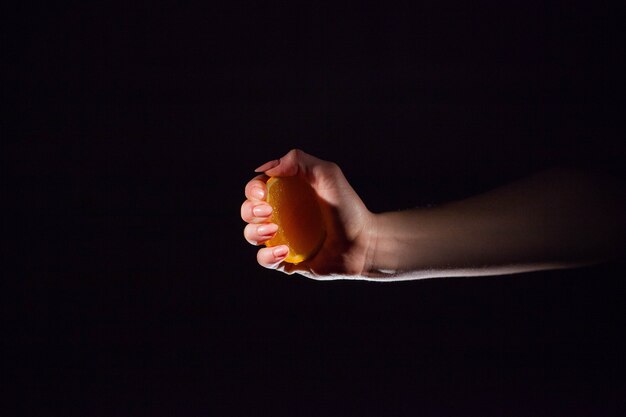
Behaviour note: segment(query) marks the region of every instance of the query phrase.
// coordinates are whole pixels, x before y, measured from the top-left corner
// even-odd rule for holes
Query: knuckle
[[[254,225],[248,224],[244,230],[244,236],[247,241],[251,244],[257,246],[261,244],[264,240],[257,235],[256,231],[256,227],[252,226]]]
[[[340,168],[338,164],[334,162],[328,162],[328,165],[331,169],[336,170],[340,170]]]
[[[247,183],[245,187],[245,195],[248,199],[249,198],[252,185],[252,181],[251,181]]]
[[[330,172],[334,174],[339,174],[342,172],[340,167],[337,163],[333,162],[327,162],[326,169]]]
[[[300,149],[298,148],[294,148],[290,150],[287,155],[296,160],[302,157],[304,152]]]
[[[258,264],[266,268],[268,268],[269,265],[266,259],[266,252],[264,249],[260,249],[257,253],[257,260]]]
[[[240,211],[241,217],[246,222],[251,220],[252,218],[251,208],[251,204],[249,200],[246,200],[242,203]]]
[[[246,185],[245,190],[245,194],[246,198],[251,199],[257,199],[260,197],[253,195],[253,191],[256,187],[262,191],[266,190],[265,189],[265,183],[257,179],[253,179],[255,180],[252,180]]]
[[[248,182],[245,187],[246,192],[248,192],[255,184],[256,180],[253,179]]]
[[[241,217],[245,222],[247,218],[246,211],[247,213],[247,200],[243,202],[240,208],[240,213]]]
[[[255,244],[254,240],[252,239],[250,225],[247,225],[244,229],[244,237],[246,240],[247,241],[252,244]]]

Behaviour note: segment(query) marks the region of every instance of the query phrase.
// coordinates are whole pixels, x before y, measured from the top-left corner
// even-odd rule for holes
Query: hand
[[[257,260],[260,265],[269,268],[276,269],[289,274],[298,273],[313,279],[336,279],[355,278],[365,274],[367,270],[368,256],[372,248],[374,215],[367,208],[348,182],[337,164],[319,159],[299,150],[292,150],[278,160],[271,161],[257,168],[256,172],[265,172],[249,181],[245,188],[246,199],[241,208],[241,218],[248,223],[244,230],[244,236],[248,242],[254,245],[260,245],[273,237],[278,229],[277,225],[270,223],[272,207],[266,203],[267,193],[265,183],[269,176],[300,176],[312,186],[320,200],[327,234],[323,245],[315,256],[296,265],[283,262],[289,250],[285,245],[262,248],[257,252]]]

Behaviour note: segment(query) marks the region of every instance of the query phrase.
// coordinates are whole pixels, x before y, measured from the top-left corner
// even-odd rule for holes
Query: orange
[[[275,236],[264,244],[269,247],[286,244],[289,248],[289,252],[284,261],[295,264],[299,263],[313,256],[320,248],[325,238],[325,231],[321,208],[316,193],[305,180],[297,176],[290,177],[272,177],[267,182],[267,202],[272,206],[273,210],[270,221],[278,225],[278,230]]]

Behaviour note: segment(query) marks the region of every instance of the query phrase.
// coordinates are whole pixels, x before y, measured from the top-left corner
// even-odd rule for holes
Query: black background
[[[624,355],[624,267],[621,260],[589,268],[484,278],[428,280],[386,284],[366,282],[317,282],[262,269],[255,263],[255,250],[244,241],[239,213],[244,186],[257,166],[296,147],[338,163],[370,209],[379,212],[453,200],[495,187],[557,163],[617,170],[623,161],[624,60],[623,27],[614,8],[578,2],[514,2],[402,2],[384,5],[244,2],[156,5],[92,3],[21,5],[4,19],[6,90],[9,108],[5,114],[3,150],[6,267],[4,301],[5,392],[17,392],[5,404],[11,415],[194,416],[280,416],[625,415],[626,385]]]

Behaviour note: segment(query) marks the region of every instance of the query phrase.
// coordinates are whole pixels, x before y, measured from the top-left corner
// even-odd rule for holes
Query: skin
[[[257,254],[257,261],[262,266],[290,274],[297,273],[317,280],[352,279],[388,281],[444,277],[496,275],[588,265],[604,261],[620,254],[626,249],[626,197],[623,185],[609,175],[564,169],[552,169],[486,193],[436,207],[375,214],[369,211],[335,163],[319,159],[300,150],[292,150],[281,158],[262,165],[255,172],[263,172],[245,185],[246,198],[241,208],[241,217],[247,224],[244,230],[244,238],[253,245],[261,245],[275,234],[277,226],[269,222],[271,208],[265,201],[267,194],[265,182],[269,176],[300,175],[309,182],[323,203],[327,237],[320,251],[311,259],[296,265],[283,262],[288,251],[286,247],[262,247]]]

